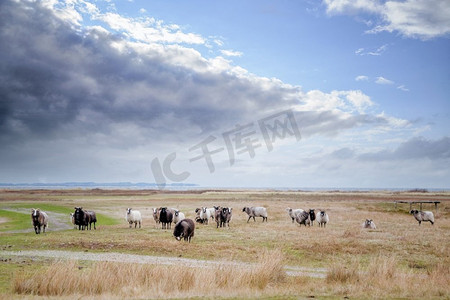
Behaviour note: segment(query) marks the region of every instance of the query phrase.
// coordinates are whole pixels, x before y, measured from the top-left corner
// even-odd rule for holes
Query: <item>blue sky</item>
[[[83,181],[112,182],[154,182],[158,172],[162,181],[194,183],[204,186],[225,187],[449,188],[450,165],[450,4],[446,1],[368,1],[364,0],[286,1],[48,1],[8,1],[2,2],[0,61],[1,72],[0,101],[0,182],[44,182]],[[285,132],[273,141],[273,149],[268,150],[259,121],[275,116],[282,111],[294,116],[301,139]],[[202,154],[201,147],[194,148],[210,137],[215,139],[205,147],[210,151],[222,149],[211,156],[214,172],[205,158],[192,159]],[[227,143],[224,134],[232,131],[239,125],[250,125]],[[278,119],[278,130],[291,119]],[[236,157],[234,164],[230,160],[230,152]],[[168,160],[172,153],[176,153],[176,159]],[[164,170],[164,159],[170,167]]]

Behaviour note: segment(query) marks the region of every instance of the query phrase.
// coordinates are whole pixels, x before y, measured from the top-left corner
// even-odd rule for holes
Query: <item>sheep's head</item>
[[[133,208],[127,208],[127,214],[130,214],[132,209]]]

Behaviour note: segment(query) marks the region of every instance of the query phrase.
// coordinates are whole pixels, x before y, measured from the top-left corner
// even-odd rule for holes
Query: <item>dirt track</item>
[[[191,267],[216,267],[220,265],[241,267],[246,266],[252,266],[252,264],[234,261],[222,261],[200,260],[175,257],[152,256],[144,255],[125,254],[116,252],[102,253],[76,252],[69,251],[49,250],[33,250],[29,251],[0,251],[0,259],[15,257],[24,257],[31,258],[35,260],[45,259],[66,260],[103,261],[150,264],[177,265],[181,265]],[[308,268],[289,266],[285,266],[286,274],[290,276],[305,276],[317,278],[325,278],[327,270],[322,268]]]

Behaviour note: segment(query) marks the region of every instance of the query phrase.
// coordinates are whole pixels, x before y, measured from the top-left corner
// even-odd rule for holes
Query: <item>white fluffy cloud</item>
[[[373,14],[382,20],[367,32],[371,33],[375,33],[383,31],[394,32],[398,32],[406,37],[427,39],[450,34],[450,2],[446,0],[417,0],[395,1],[352,0],[323,0],[327,8],[327,13],[331,15],[336,14],[356,14],[361,12]]]

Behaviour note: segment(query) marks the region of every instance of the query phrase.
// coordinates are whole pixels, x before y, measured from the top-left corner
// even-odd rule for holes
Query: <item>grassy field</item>
[[[178,298],[195,297],[226,298],[343,298],[406,298],[449,299],[450,293],[450,193],[338,192],[218,191],[171,192],[114,190],[1,190],[0,195],[0,248],[3,252],[23,250],[63,250],[93,252],[111,252],[211,260],[255,263],[251,268],[222,265],[215,269],[202,269],[185,267],[103,262],[62,262],[22,257],[0,256],[0,296],[6,298],[96,298]],[[195,208],[214,205],[233,207],[233,218],[229,228],[216,228],[215,224],[204,225],[198,224],[191,244],[175,241],[171,231],[157,228],[152,217],[152,208],[163,206],[178,208],[193,219]],[[292,223],[286,212],[286,207],[325,209],[331,218],[326,228],[298,226]],[[97,230],[81,231],[70,229],[58,230],[58,222],[65,222],[70,226],[69,215],[75,205],[98,212]],[[404,204],[394,207],[394,200],[414,200],[441,201],[438,212],[434,210],[434,205],[424,204],[424,209],[435,212],[436,221],[434,227],[429,223],[418,224],[414,217],[408,214],[409,204]],[[30,207],[38,208],[53,214],[58,220],[53,228],[51,219],[48,233],[37,235],[31,232]],[[312,278],[304,276],[285,276],[283,269],[284,265],[312,268],[327,268],[326,278]],[[247,215],[241,211],[244,206],[265,206],[269,215],[268,223],[247,221]],[[143,228],[129,229],[124,217],[127,206],[140,210],[143,216]],[[373,219],[377,226],[376,230],[361,229],[361,225],[366,218]]]

